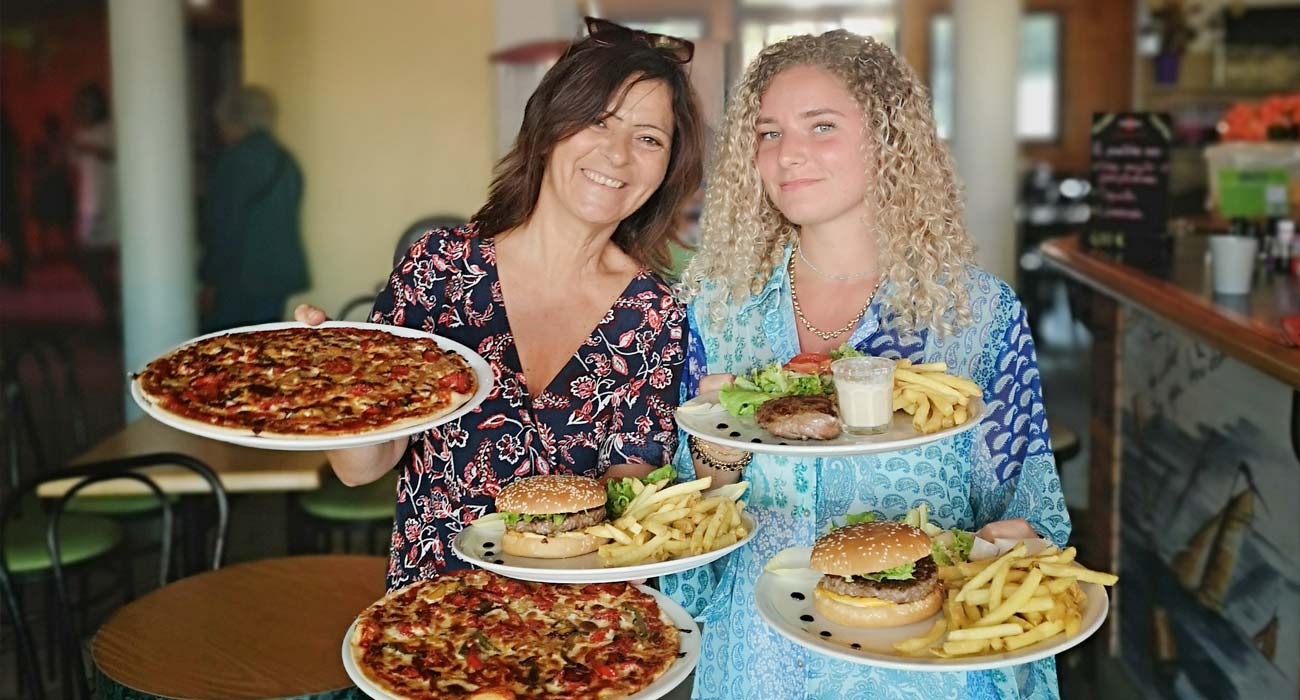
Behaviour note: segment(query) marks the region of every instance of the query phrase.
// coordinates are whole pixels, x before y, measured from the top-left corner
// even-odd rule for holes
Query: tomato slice
[[[607,665],[599,664],[593,667],[593,669],[597,674],[608,679],[617,679],[617,674],[614,669]]]
[[[441,378],[438,383],[441,387],[450,389],[455,392],[464,393],[470,388],[470,378],[468,372],[462,371]]]
[[[806,352],[795,356],[783,366],[784,369],[805,374],[816,375],[824,374],[830,371],[831,358],[826,353]]]

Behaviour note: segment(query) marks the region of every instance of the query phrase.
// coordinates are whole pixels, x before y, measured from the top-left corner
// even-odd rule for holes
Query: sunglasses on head
[[[592,17],[585,17],[585,22],[589,37],[596,45],[607,47],[625,43],[637,43],[659,51],[662,55],[678,64],[687,64],[693,59],[694,44],[690,41],[676,37],[629,28],[610,21]]]

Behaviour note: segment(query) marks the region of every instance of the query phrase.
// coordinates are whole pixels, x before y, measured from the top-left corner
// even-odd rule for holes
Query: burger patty
[[[510,526],[511,529],[521,532],[529,532],[541,535],[549,535],[583,529],[603,522],[606,518],[606,509],[604,505],[575,513],[565,514],[564,520],[557,525],[549,517],[525,522],[521,520]]]
[[[841,427],[834,404],[829,398],[820,396],[786,396],[767,401],[760,405],[756,412],[755,418],[758,425],[773,435],[781,438],[824,440],[835,438],[841,434]]]
[[[900,604],[914,602],[926,597],[937,585],[937,567],[930,555],[915,561],[912,580],[885,580],[878,582],[858,577],[848,579],[838,576],[824,575],[818,584],[830,591],[845,595],[861,597],[872,597]]]

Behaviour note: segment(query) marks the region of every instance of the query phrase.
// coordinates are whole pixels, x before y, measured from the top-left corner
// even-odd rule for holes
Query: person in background
[[[768,559],[786,547],[809,546],[845,515],[868,512],[892,521],[924,501],[936,525],[978,531],[989,539],[1046,537],[1063,546],[1071,529],[1048,438],[1033,344],[1023,309],[1009,286],[973,264],[973,244],[961,221],[959,190],[947,149],[936,133],[928,94],[911,69],[881,43],[840,30],[821,35],[795,37],[765,48],[737,84],[715,152],[703,216],[701,246],[683,275],[690,333],[683,399],[721,387],[741,373],[805,353],[825,353],[846,344],[863,353],[919,363],[940,361],[979,384],[989,411],[978,428],[908,450],[866,456],[823,458],[758,455],[692,439],[675,462],[720,484],[749,481],[748,508],[759,524],[754,540],[713,566],[661,578],[661,588],[704,621],[703,644],[692,697],[725,700],[885,699],[992,700],[1059,697],[1052,658],[1013,668],[969,673],[910,673],[834,660],[788,641],[761,621],[753,588]]]
[[[30,211],[39,231],[40,247],[43,253],[53,248],[68,256],[74,255],[76,247],[73,229],[76,199],[59,120],[54,114],[47,114],[43,120],[43,140],[33,148],[33,159],[34,179]]]
[[[276,109],[270,95],[260,87],[246,86],[220,98],[214,112],[225,148],[218,157],[207,186],[201,226],[202,258],[199,271],[203,289],[200,302],[205,332],[282,320],[287,297],[308,287],[308,273],[300,233],[300,209],[304,181],[296,160],[271,134]]]
[[[354,485],[373,482],[395,468],[399,471],[388,583],[390,590],[467,565],[451,553],[452,539],[472,521],[494,509],[494,495],[519,478],[546,473],[573,473],[591,477],[643,475],[666,462],[676,447],[675,411],[684,356],[683,310],[662,277],[671,262],[668,246],[683,208],[700,183],[702,118],[684,67],[694,52],[690,42],[587,18],[588,37],[574,44],[547,73],[528,101],[519,134],[510,152],[497,164],[488,200],[465,227],[432,230],[412,245],[376,301],[371,321],[433,332],[477,350],[490,365],[496,383],[484,402],[466,415],[416,435],[378,445],[326,453],[341,482]],[[326,317],[320,309],[303,305],[294,313],[297,320],[318,325]]]
[[[102,87],[96,84],[88,84],[78,91],[73,104],[74,127],[70,141],[70,158],[76,178],[77,204],[76,227],[79,267],[105,309],[108,327],[115,328],[120,296],[116,281],[118,234],[118,218],[114,138],[108,98]]]
[[[6,111],[0,111],[0,253],[4,253],[4,264],[0,268],[0,281],[20,287],[25,283],[27,260],[27,249],[19,198],[18,178],[19,160],[18,144]]]

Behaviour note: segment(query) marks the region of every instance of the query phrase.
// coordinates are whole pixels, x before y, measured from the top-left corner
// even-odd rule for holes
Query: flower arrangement
[[[1300,93],[1269,97],[1259,102],[1243,102],[1233,105],[1223,116],[1217,124],[1217,130],[1222,141],[1260,142],[1265,141],[1293,141],[1300,138]]]

